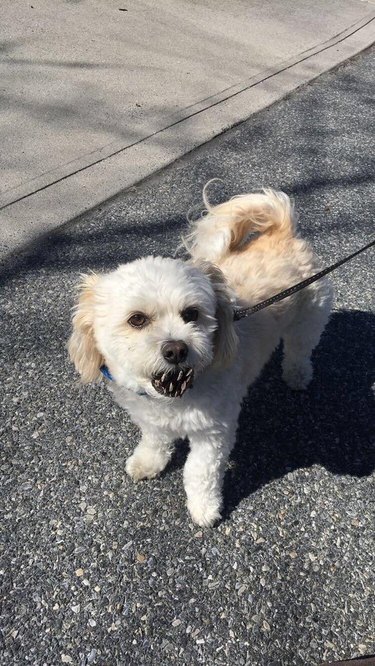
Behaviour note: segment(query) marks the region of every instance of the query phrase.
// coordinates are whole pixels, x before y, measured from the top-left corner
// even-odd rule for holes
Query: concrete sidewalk
[[[0,207],[1,212],[0,255],[6,255],[143,178],[304,83],[368,46],[374,39],[375,3],[359,0],[302,0],[298,2],[271,0],[208,0],[203,3],[185,0],[169,0],[156,4],[151,0],[71,0],[61,4],[46,0],[6,0],[2,7],[0,61],[3,115],[0,126],[1,168]]]

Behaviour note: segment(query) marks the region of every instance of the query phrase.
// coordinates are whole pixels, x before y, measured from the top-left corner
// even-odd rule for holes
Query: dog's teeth
[[[187,386],[187,382],[185,380],[181,386],[181,395],[184,391],[185,392]]]
[[[192,367],[187,373],[187,378],[188,378],[192,375],[193,371]]]
[[[173,383],[171,382],[169,386],[169,392],[172,392],[174,387]]]
[[[183,375],[183,371],[181,370],[179,373],[177,380],[178,381],[180,381],[182,379]]]
[[[163,383],[165,381],[167,374],[168,373],[164,373],[161,377],[160,381]]]

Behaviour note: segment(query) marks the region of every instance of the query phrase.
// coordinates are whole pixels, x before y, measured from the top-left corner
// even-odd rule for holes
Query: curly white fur
[[[317,270],[317,263],[307,243],[296,237],[292,208],[287,195],[268,190],[259,193],[237,197],[216,207],[208,206],[208,214],[196,222],[186,240],[193,259],[189,262],[156,257],[147,257],[119,267],[109,274],[83,276],[69,344],[70,355],[84,382],[100,378],[100,366],[106,363],[114,380],[109,387],[118,403],[127,410],[142,432],[141,440],[126,464],[127,473],[135,480],[154,477],[165,468],[173,452],[173,441],[180,437],[189,437],[190,451],[184,470],[184,483],[189,511],[194,522],[202,526],[209,526],[219,519],[222,506],[222,483],[228,457],[235,441],[238,415],[248,387],[256,378],[282,337],[284,342],[283,377],[293,389],[304,389],[312,378],[311,355],[328,320],[333,293],[327,280],[321,280],[290,298],[237,323],[233,322],[233,304],[251,305],[307,277]],[[161,351],[163,343],[171,340],[184,341],[188,347],[188,355],[182,365],[194,368],[195,386],[180,398],[163,397],[152,387],[151,377],[170,368]],[[147,325],[136,329],[128,323],[133,312],[147,314]],[[184,322],[180,313],[192,306],[200,311],[196,321]]]

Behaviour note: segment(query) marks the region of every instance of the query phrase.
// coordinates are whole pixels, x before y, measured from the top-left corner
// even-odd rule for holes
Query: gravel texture
[[[244,403],[236,444],[225,481],[226,512],[218,528],[203,530],[192,526],[186,510],[181,475],[188,444],[181,442],[172,463],[160,479],[135,485],[124,473],[125,461],[138,439],[137,429],[111,399],[103,385],[80,387],[66,356],[65,342],[69,334],[73,287],[80,271],[106,269],[147,253],[171,254],[177,244],[190,206],[199,204],[202,186],[211,177],[221,177],[226,183],[211,186],[214,200],[267,184],[284,189],[295,197],[303,235],[311,240],[325,265],[367,242],[374,230],[374,144],[370,92],[373,82],[374,50],[323,77],[194,152],[162,172],[41,241],[30,258],[5,267],[2,280],[1,373],[2,511],[2,665],[143,666],[159,665],[314,666],[323,661],[375,653],[374,580],[374,481],[373,392],[375,315],[372,309],[374,252],[368,252],[335,274],[336,308],[315,356],[315,379],[306,393],[294,394],[280,379],[280,351],[276,353]]]

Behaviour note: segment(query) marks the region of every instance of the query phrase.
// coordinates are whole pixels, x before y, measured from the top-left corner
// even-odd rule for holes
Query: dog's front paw
[[[149,449],[136,449],[126,462],[126,471],[131,478],[135,481],[154,478],[156,476],[164,469],[168,462],[169,456],[163,455],[160,451]]]
[[[188,499],[187,506],[193,522],[202,527],[210,527],[212,526],[221,519],[220,507],[222,503],[215,498],[202,498]]]

